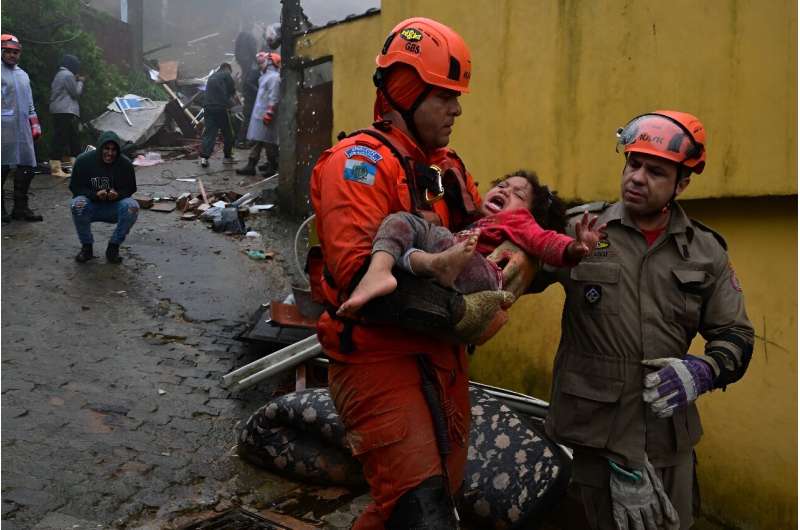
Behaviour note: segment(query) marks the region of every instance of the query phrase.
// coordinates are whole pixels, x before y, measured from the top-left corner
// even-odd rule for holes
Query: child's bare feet
[[[414,252],[410,257],[410,263],[412,268],[417,274],[431,276],[441,285],[452,288],[456,279],[469,261],[476,249],[478,238],[478,234],[474,232],[461,241],[456,242],[452,247],[438,253]]]
[[[391,255],[385,252],[376,252],[373,256],[367,271],[350,296],[337,310],[337,316],[353,318],[360,309],[368,302],[373,299],[393,292],[397,287],[397,280],[392,274],[391,270],[394,264],[394,260]]]

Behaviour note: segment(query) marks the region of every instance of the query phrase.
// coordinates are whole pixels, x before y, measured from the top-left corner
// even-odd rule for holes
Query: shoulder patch
[[[369,147],[362,145],[355,145],[345,150],[345,156],[349,159],[355,156],[359,156],[365,158],[373,163],[376,163],[383,159],[383,156],[375,150]]]
[[[565,212],[567,216],[572,216],[582,214],[586,211],[590,213],[595,213],[603,211],[611,205],[604,201],[597,201],[573,207],[569,209]]]
[[[353,159],[348,159],[345,163],[343,179],[372,186],[375,180],[375,176],[377,172],[377,168],[375,165],[365,161]]]
[[[712,235],[727,252],[728,248],[727,243],[722,235],[706,225],[694,219],[690,219],[692,225],[705,232],[712,234]]]

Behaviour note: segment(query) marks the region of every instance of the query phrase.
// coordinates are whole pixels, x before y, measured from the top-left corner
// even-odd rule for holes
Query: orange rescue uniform
[[[354,525],[355,529],[382,528],[399,498],[429,477],[443,474],[430,412],[422,395],[416,355],[428,354],[435,369],[452,451],[447,460],[451,491],[459,490],[463,478],[470,418],[466,354],[462,346],[389,325],[354,325],[352,332],[353,352],[342,353],[339,339],[345,325],[327,312],[319,320],[318,336],[324,350],[333,360],[329,373],[329,385],[338,411],[348,431],[348,441],[354,454],[362,463],[374,502]],[[336,308],[348,296],[353,278],[370,257],[374,237],[383,219],[390,213],[413,210],[408,178],[402,165],[389,147],[367,133],[359,133],[341,141],[321,156],[311,176],[311,200],[316,216],[316,225],[326,266],[334,282],[321,281],[326,305]],[[442,168],[457,167],[465,177],[464,188],[476,207],[481,201],[477,188],[458,157],[449,149],[439,149],[427,155],[402,131],[392,127],[379,132],[415,162]],[[443,199],[430,205],[444,225],[454,231],[464,227],[450,225],[456,217]]]

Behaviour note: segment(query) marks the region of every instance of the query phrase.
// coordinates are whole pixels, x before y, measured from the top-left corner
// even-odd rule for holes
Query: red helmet
[[[431,85],[463,93],[467,93],[471,74],[471,61],[469,48],[460,35],[447,26],[431,19],[418,17],[406,19],[394,27],[387,38],[380,53],[375,59],[379,71],[397,63],[407,64],[413,67],[424,81]]]
[[[691,114],[677,111],[658,110],[654,112],[638,116],[617,131],[618,141],[624,148],[625,153],[638,152],[673,161],[688,168],[698,174],[703,172],[706,156],[705,143],[706,139],[704,126],[697,117]]]
[[[270,64],[274,64],[279,69],[281,65],[281,56],[274,52],[266,52],[262,51],[257,53],[256,57],[257,63],[261,66]]]
[[[11,34],[0,34],[0,40],[2,45],[2,49],[10,49],[21,50],[21,45],[19,39],[15,36]]]

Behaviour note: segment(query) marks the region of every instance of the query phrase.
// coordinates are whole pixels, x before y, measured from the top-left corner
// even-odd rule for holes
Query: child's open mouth
[[[504,208],[506,200],[500,195],[495,195],[489,199],[486,203],[486,209],[493,213],[501,211]]]

